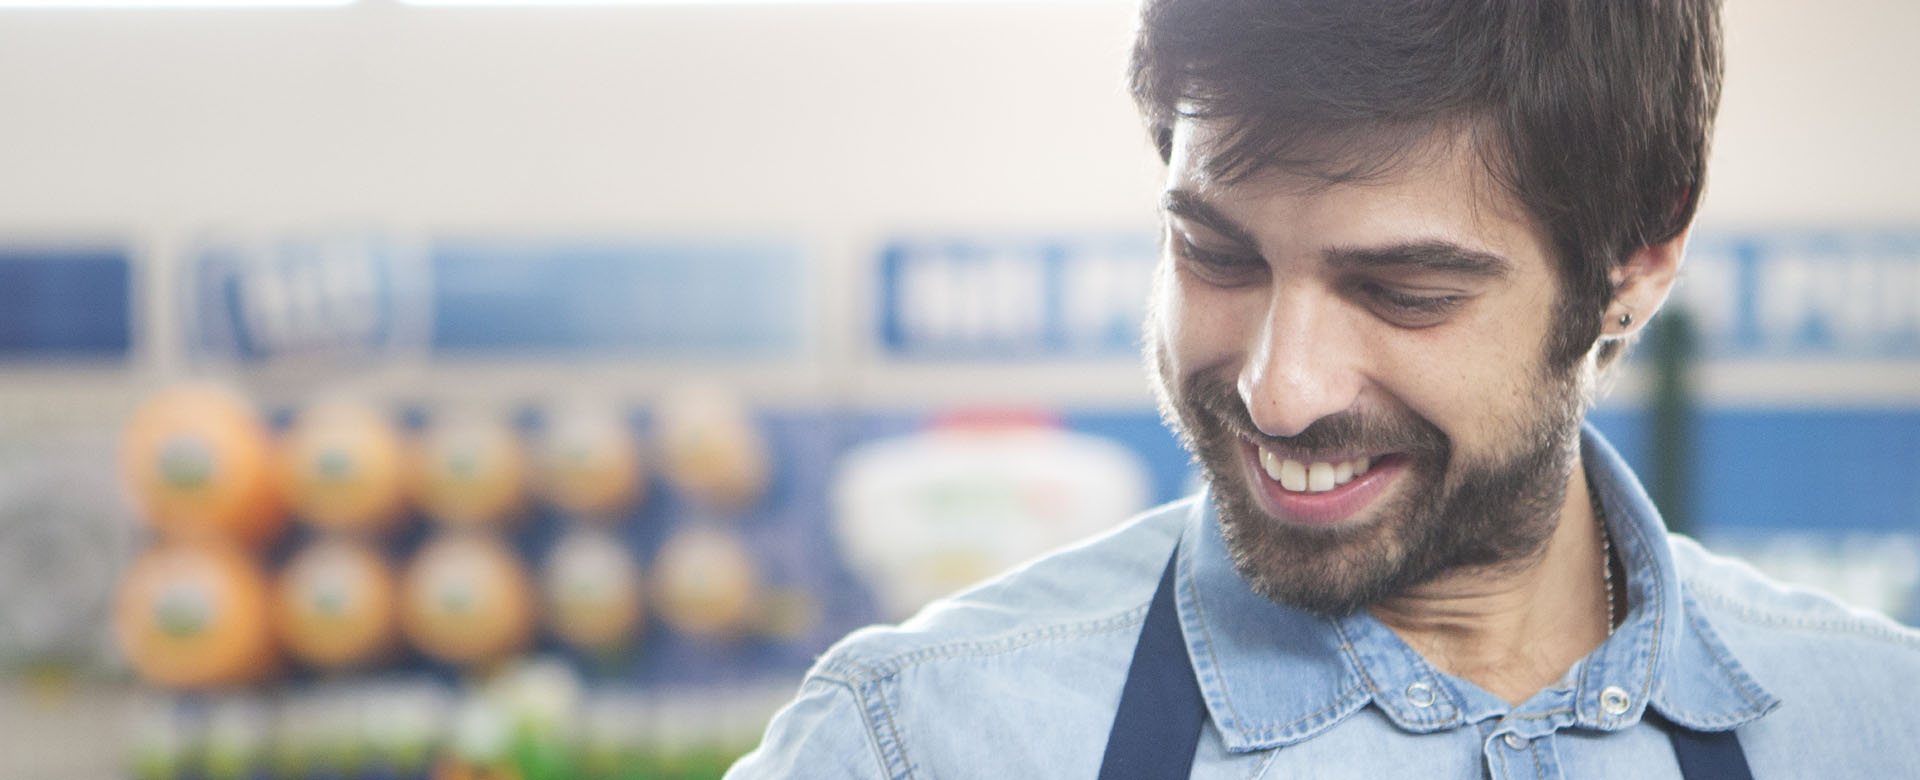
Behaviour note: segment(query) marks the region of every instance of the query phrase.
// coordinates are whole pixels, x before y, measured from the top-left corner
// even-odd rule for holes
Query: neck
[[[1592,507],[1583,466],[1576,460],[1556,528],[1542,551],[1528,561],[1498,567],[1458,570],[1372,606],[1371,613],[1442,671],[1469,680],[1516,706],[1559,679],[1573,664],[1604,642],[1609,633],[1600,529]]]

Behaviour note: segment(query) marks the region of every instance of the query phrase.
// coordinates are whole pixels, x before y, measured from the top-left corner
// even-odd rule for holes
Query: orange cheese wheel
[[[502,542],[484,533],[451,533],[431,542],[418,553],[403,577],[401,596],[401,625],[408,638],[424,653],[439,660],[462,665],[482,665],[508,657],[522,648],[531,637],[535,606],[532,588],[521,565]]]
[[[556,636],[579,648],[598,650],[618,648],[632,638],[642,616],[641,574],[629,551],[612,536],[600,531],[578,530],[560,539],[545,559],[543,583],[547,618]]]
[[[502,422],[471,418],[457,418],[437,423],[419,441],[414,480],[417,502],[432,519],[457,527],[492,527],[516,516],[524,503],[528,466],[517,433]]]
[[[338,401],[319,404],[301,411],[282,442],[280,472],[291,508],[299,517],[317,526],[346,531],[379,531],[392,525],[403,513],[406,496],[405,453],[402,439],[387,418],[369,407]]]
[[[151,684],[172,688],[195,689],[246,682],[257,678],[273,664],[273,642],[269,625],[267,580],[253,559],[227,541],[205,540],[169,542],[145,552],[134,562],[123,579],[114,617],[120,643],[137,675]]]
[[[690,387],[677,390],[661,400],[657,416],[658,438],[664,475],[676,489],[700,502],[723,509],[741,509],[757,503],[769,484],[771,466],[768,446],[743,403],[728,393],[712,387]]]
[[[607,521],[621,516],[639,500],[644,482],[638,444],[632,431],[619,415],[590,407],[568,409],[551,417],[539,445],[538,458],[543,492],[548,500],[571,515],[585,519]]]
[[[140,406],[129,421],[122,443],[121,462],[123,477],[148,524],[167,536],[221,534],[251,543],[265,542],[279,532],[282,520],[269,435],[256,410],[240,395],[216,387],[195,385],[164,391]]]
[[[341,539],[319,541],[303,549],[290,560],[278,578],[276,592],[276,626],[282,642],[291,655],[316,666],[335,668],[355,666],[376,657],[391,645],[395,627],[394,579],[383,560],[366,546]]]
[[[709,640],[728,640],[742,637],[756,628],[761,588],[757,569],[742,542],[732,533],[705,527],[691,527],[676,534],[660,549],[654,565],[652,589],[656,596],[656,609],[664,621],[682,633]]]

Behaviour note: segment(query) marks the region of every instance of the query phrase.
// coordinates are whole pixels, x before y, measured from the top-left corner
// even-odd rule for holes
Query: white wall
[[[1816,224],[1826,222],[1911,224],[1920,216],[1920,104],[1913,85],[1920,72],[1920,50],[1911,33],[1920,27],[1920,5],[1892,0],[1842,0],[1814,3],[1781,0],[1728,0],[1724,13],[1728,66],[1703,223],[1748,225],[1781,221]]]
[[[1144,213],[1154,166],[1120,85],[1132,10],[1129,2],[869,4],[684,7],[415,8],[374,1],[320,9],[0,10],[0,228],[194,229],[212,224],[372,220],[405,227],[799,227],[841,230],[905,224],[1125,224]],[[1730,65],[1708,216],[1718,220],[1911,219],[1920,214],[1919,106],[1910,85],[1920,66],[1909,32],[1920,26],[1920,6],[1883,0],[1733,0],[1725,13]]]
[[[373,219],[406,227],[867,227],[881,222],[1123,222],[1139,215],[1151,161],[1121,87],[1131,10],[1117,3],[487,9],[417,8],[372,2],[353,7],[293,10],[0,11],[0,103],[8,107],[0,156],[0,209],[6,225],[194,227],[209,223]]]

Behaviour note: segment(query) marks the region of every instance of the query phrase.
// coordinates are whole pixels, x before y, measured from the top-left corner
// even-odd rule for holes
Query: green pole
[[[1691,315],[1683,308],[1677,306],[1660,315],[1649,327],[1654,357],[1654,388],[1649,420],[1652,461],[1651,496],[1671,530],[1685,534],[1695,534],[1693,460],[1695,447],[1693,428],[1695,401],[1689,371],[1694,350],[1694,334]]]

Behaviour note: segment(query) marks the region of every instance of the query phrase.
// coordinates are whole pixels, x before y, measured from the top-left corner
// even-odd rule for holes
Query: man
[[[1670,538],[1629,469],[1582,420],[1599,379],[1668,296],[1699,196],[1720,78],[1717,4],[1711,0],[1148,0],[1134,56],[1133,88],[1168,167],[1164,240],[1146,346],[1164,410],[1207,474],[1205,494],[1151,512],[1113,533],[931,606],[901,627],[860,631],[826,654],[733,777],[1747,777],[1895,777],[1920,772],[1920,726],[1904,688],[1920,680],[1920,634],[1813,595],[1782,589],[1682,538]]]

